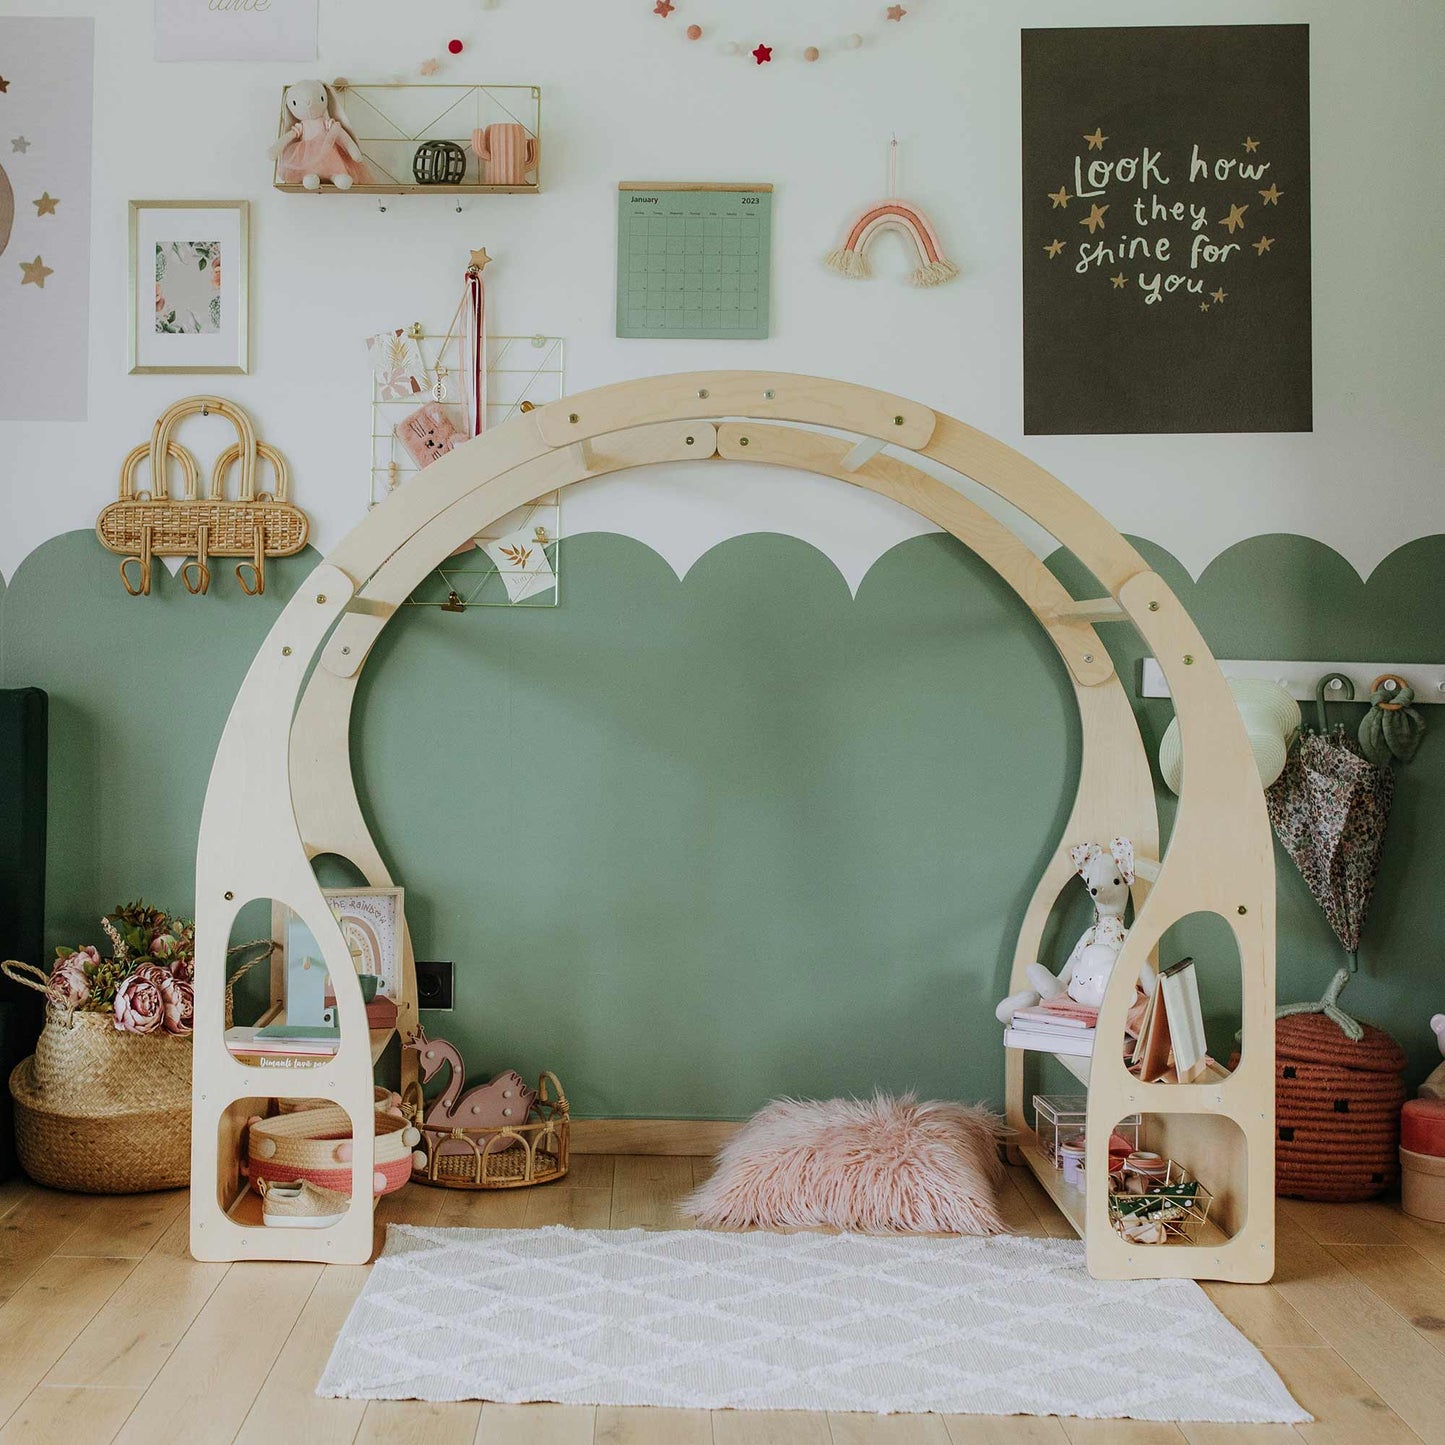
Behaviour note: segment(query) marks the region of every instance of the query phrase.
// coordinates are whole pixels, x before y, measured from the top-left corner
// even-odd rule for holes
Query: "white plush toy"
[[[1441,1064],[1429,1076],[1417,1091],[1419,1097],[1439,1099],[1445,1098],[1445,1063]],[[1445,1014],[1435,1014],[1430,1021],[1430,1026],[1443,1055],[1445,1053]]]
[[[1112,969],[1127,936],[1123,918],[1135,874],[1132,842],[1116,836],[1107,850],[1094,843],[1077,845],[1069,851],[1079,876],[1088,888],[1095,905],[1095,921],[1080,937],[1057,977],[1039,962],[1029,965],[1026,972],[1031,988],[1004,999],[995,1012],[1001,1022],[1009,1023],[1015,1011],[1066,991],[1074,1001],[1093,1007],[1101,1006]],[[1140,983],[1147,994],[1153,991],[1156,976],[1147,961],[1141,966]]]

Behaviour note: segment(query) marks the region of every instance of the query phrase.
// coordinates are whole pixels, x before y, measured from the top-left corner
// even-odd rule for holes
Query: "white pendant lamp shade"
[[[1284,767],[1289,744],[1301,725],[1300,707],[1284,688],[1273,682],[1255,679],[1230,679],[1228,684],[1236,700],[1254,755],[1262,786],[1266,788],[1278,778]],[[1160,745],[1159,764],[1164,783],[1177,795],[1182,788],[1183,754],[1178,723],[1176,719],[1169,724]]]

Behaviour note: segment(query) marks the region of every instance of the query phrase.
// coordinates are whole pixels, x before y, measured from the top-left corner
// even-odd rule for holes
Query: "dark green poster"
[[[1312,430],[1309,162],[1309,31],[1306,25],[1038,29],[1022,31],[1024,430],[1029,434],[1287,431]]]

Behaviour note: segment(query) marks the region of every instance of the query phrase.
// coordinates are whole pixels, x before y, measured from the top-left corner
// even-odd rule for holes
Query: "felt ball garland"
[[[750,68],[758,69],[770,64],[777,57],[796,58],[808,64],[815,63],[826,55],[837,51],[861,49],[865,44],[864,34],[852,31],[825,45],[817,41],[800,47],[780,47],[765,38],[754,41],[722,40],[716,46],[719,53],[730,58],[744,57],[751,62]],[[910,8],[894,3],[880,6],[881,25],[900,24],[910,13]],[[666,21],[680,6],[673,0],[648,0],[653,15]],[[708,33],[701,24],[689,23],[684,30],[685,38],[691,43],[700,40]]]

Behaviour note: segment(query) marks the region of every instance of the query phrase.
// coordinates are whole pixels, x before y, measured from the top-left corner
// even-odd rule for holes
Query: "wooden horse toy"
[[[536,1090],[528,1086],[514,1070],[503,1071],[484,1084],[465,1089],[465,1069],[458,1050],[446,1040],[430,1040],[419,1024],[406,1038],[407,1045],[418,1053],[421,1085],[429,1084],[445,1064],[450,1064],[450,1076],[445,1088],[425,1109],[422,1123],[431,1128],[495,1129],[524,1124],[536,1098]]]

